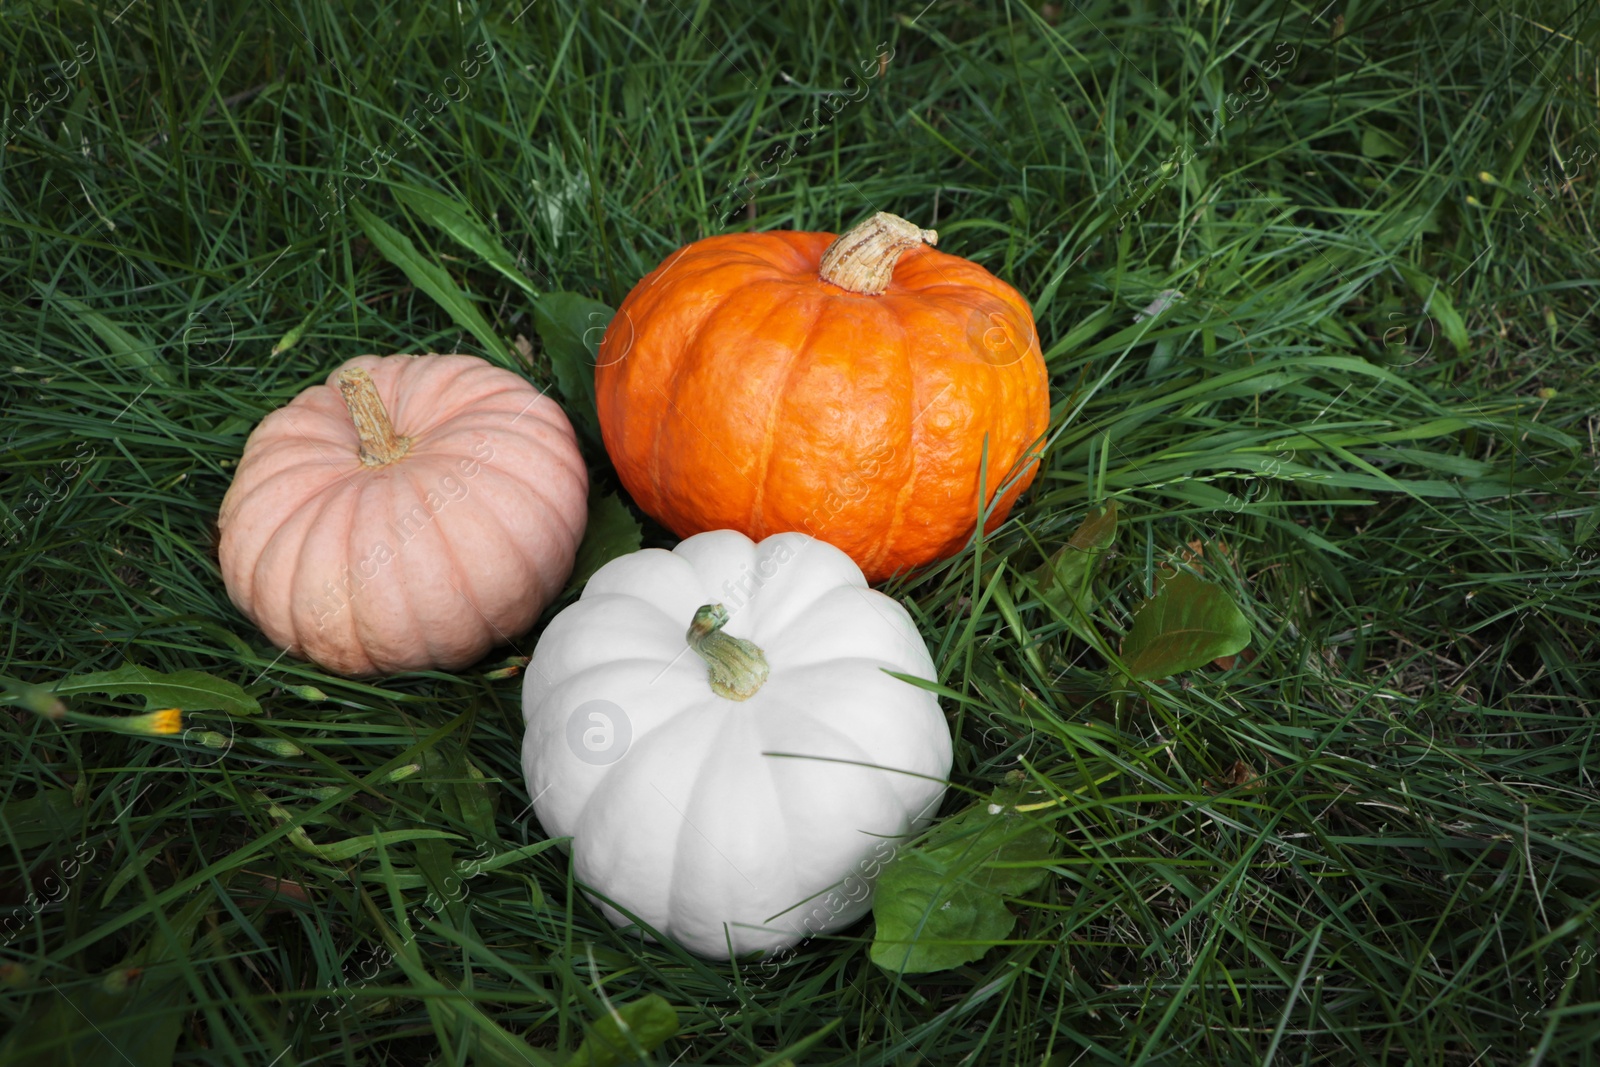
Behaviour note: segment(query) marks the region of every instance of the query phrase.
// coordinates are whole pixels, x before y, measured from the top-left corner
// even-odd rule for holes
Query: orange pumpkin
[[[600,346],[596,376],[597,404],[604,442],[624,485],[642,508],[680,536],[730,528],[758,541],[778,532],[804,531],[850,553],[871,582],[949,556],[962,548],[974,530],[980,505],[1009,483],[989,514],[989,529],[1003,521],[1017,496],[1032,481],[1049,416],[1047,377],[1029,305],[1014,289],[973,262],[932,249],[938,234],[882,212],[843,235],[787,231],[710,237],[681,248],[641,281],[626,298]],[[987,481],[979,486],[986,448]]]

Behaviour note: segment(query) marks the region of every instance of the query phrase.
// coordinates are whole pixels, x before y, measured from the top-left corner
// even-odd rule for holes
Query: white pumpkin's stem
[[[396,434],[371,376],[365,369],[354,367],[340,371],[337,384],[360,440],[360,460],[367,467],[380,467],[396,461],[406,455],[411,445],[411,438]]]
[[[688,645],[709,665],[711,690],[718,695],[734,701],[743,701],[753,696],[767,679],[769,667],[762,650],[751,642],[722,632],[722,628],[729,620],[728,612],[722,604],[708,604],[697,609],[687,634]]]
[[[836,238],[824,252],[819,273],[821,279],[858,294],[879,295],[888,289],[896,264],[905,253],[923,244],[936,245],[938,236],[935,230],[922,230],[907,220],[886,212],[879,212]]]

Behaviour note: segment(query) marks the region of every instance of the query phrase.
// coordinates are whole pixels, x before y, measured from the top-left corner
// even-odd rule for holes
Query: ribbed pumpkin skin
[[[600,346],[596,379],[598,413],[607,450],[634,501],[681,537],[726,527],[758,540],[785,530],[807,532],[846,550],[872,582],[958,552],[976,524],[980,464],[988,435],[987,495],[998,488],[1045,431],[1049,416],[1047,378],[1029,306],[1016,291],[975,263],[922,246],[901,257],[886,293],[859,295],[819,279],[819,264],[833,234],[776,231],[706,238],[681,249],[640,282],[626,298]],[[988,526],[999,525],[1036,471],[1034,460],[993,511]]]
[[[251,434],[219,514],[219,561],[230,599],[278,646],[341,674],[359,676],[429,668],[454,669],[474,662],[491,648],[525,633],[566,583],[586,524],[587,475],[569,422],[559,406],[518,375],[468,355],[370,356],[356,357],[264,419]],[[406,456],[374,469],[361,463],[359,436],[335,382],[351,366],[367,370],[397,433],[414,439]]]

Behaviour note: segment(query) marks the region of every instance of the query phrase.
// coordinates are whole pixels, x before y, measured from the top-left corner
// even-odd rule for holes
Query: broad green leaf
[[[1580,546],[1584,545],[1600,526],[1600,509],[1590,509],[1587,513],[1579,517],[1576,521],[1574,529],[1573,544]]]
[[[1455,307],[1450,294],[1443,282],[1411,266],[1396,264],[1417,297],[1424,302],[1424,315],[1432,318],[1438,325],[1439,329],[1460,355],[1465,355],[1470,345],[1470,338],[1463,319]]]
[[[415,842],[414,848],[417,858],[417,867],[422,873],[429,893],[424,902],[425,911],[431,908],[433,917],[438,918],[441,911],[447,914],[451,925],[458,929],[465,928],[465,901],[464,884],[455,872],[452,846],[436,838],[425,838]]]
[[[144,849],[126,863],[120,871],[110,880],[101,896],[100,905],[104,908],[127,883],[131,881],[161,852],[167,847],[170,838],[165,838]]]
[[[231,870],[223,873],[216,884],[197,887],[186,904],[174,914],[168,915],[166,922],[154,927],[149,941],[126,957],[123,962],[124,966],[136,966],[152,968],[161,963],[189,958],[189,951],[194,935],[204,916],[216,906],[217,885],[225,886],[235,873]]]
[[[500,839],[494,823],[494,812],[500,791],[488,789],[484,775],[473,765],[461,746],[439,745],[422,752],[423,775],[419,782],[441,805],[447,824],[463,827],[475,844],[491,846]]]
[[[516,284],[530,296],[537,298],[540,294],[518,267],[515,256],[482,225],[468,208],[457,201],[431,190],[407,186],[392,186],[391,190],[398,200],[429,222],[446,232],[460,244],[477,253],[486,264]]]
[[[579,549],[568,589],[580,589],[601,566],[615,558],[637,551],[642,543],[642,526],[615,493],[598,496],[591,494],[585,535]]]
[[[1091,583],[1096,563],[1114,541],[1118,516],[1117,502],[1113,500],[1106,505],[1091,511],[1063,546],[1029,576],[1040,599],[1050,605],[1062,616],[1073,631],[1086,640],[1091,639],[1087,633],[1087,615],[1093,606]]]
[[[460,809],[463,823],[476,837],[482,845],[501,840],[495,822],[495,812],[502,790],[490,788],[487,778],[462,751],[457,757],[463,775],[469,781],[457,781],[453,786]]]
[[[1058,839],[1048,825],[1017,811],[1015,806],[1033,798],[1021,784],[999,787],[988,802],[963,810],[932,829],[921,848],[949,869],[961,872],[980,887],[1013,896],[1036,889],[1048,876],[1047,866],[1056,854]]]
[[[1112,499],[1109,503],[1091,511],[1068,540],[1067,547],[1083,552],[1102,551],[1110,547],[1114,540],[1118,518],[1118,503]]]
[[[175,379],[173,371],[158,356],[159,347],[137,338],[120,326],[76,299],[54,293],[50,298],[88,325],[118,360],[126,365],[142,368],[158,382],[171,384]]]
[[[1404,158],[1408,153],[1405,145],[1392,135],[1374,126],[1367,126],[1362,135],[1361,148],[1362,154],[1369,158],[1380,158],[1387,157]]]
[[[116,670],[69,677],[53,688],[58,697],[87,693],[102,693],[113,697],[135,695],[144,697],[146,710],[177,707],[187,712],[213,710],[242,715],[261,714],[260,704],[236,684],[196,670],[163,673],[128,664]]]
[[[97,980],[59,980],[53,995],[36,997],[29,1011],[0,1043],[0,1063],[10,1067],[60,1067],[64,1065],[115,1064],[130,1067],[170,1067],[191,1001],[189,991],[170,961],[187,958],[195,931],[203,915],[216,906],[213,886],[200,886],[186,905],[155,928],[152,938]]]
[[[30,1007],[0,1044],[0,1062],[10,1067],[62,1067],[66,1065],[115,1064],[124,1067],[171,1067],[177,1041],[190,1011],[183,1006],[189,1002],[189,995],[178,976],[160,977],[148,973],[117,989],[114,982],[71,980],[66,976],[57,977],[58,991],[37,995]]]
[[[1026,825],[1005,827],[1005,841],[983,861],[983,866],[971,876],[981,885],[1007,896],[1017,896],[1031,891],[1044,884],[1049,875],[1048,865],[1055,857],[1058,839],[1050,829],[1029,820]],[[1025,818],[1012,812],[996,818],[1015,821]]]
[[[1048,562],[1033,572],[1039,593],[1060,598],[1074,598],[1078,596],[1099,557],[1114,542],[1118,515],[1118,504],[1114,501],[1092,511]]]
[[[617,1067],[638,1062],[641,1055],[647,1055],[679,1031],[679,1017],[674,1008],[659,995],[649,994],[641,999],[616,1007],[614,1012],[597,1021],[565,1067]]]
[[[1059,840],[1049,827],[1015,807],[1031,797],[1023,783],[998,788],[988,801],[962,811],[936,826],[918,846],[901,850],[879,879],[872,909],[877,924],[870,956],[878,966],[901,974],[948,969],[979,958],[994,944],[1008,937],[1016,920],[1002,899],[1033,890],[1045,881]]]
[[[217,436],[222,437],[231,437],[237,435],[241,437],[241,445],[243,435],[252,428],[252,421],[241,416],[233,415],[222,420],[211,432]]]
[[[949,969],[982,957],[995,944],[1008,937],[1016,918],[1005,908],[1001,895],[957,876],[935,858],[919,851],[897,855],[878,880],[873,907],[876,928],[870,954],[875,965],[896,973],[922,973]]]
[[[420,253],[409,238],[357,204],[351,202],[350,211],[376,249],[387,259],[399,267],[415,285],[435,300],[457,324],[470,333],[506,367],[516,366],[517,362],[504,341],[495,333],[474,302],[456,286],[446,270]]]
[[[61,118],[56,143],[66,156],[82,151],[86,134],[86,119],[89,100],[94,94],[90,92],[74,92],[72,101]]]
[[[594,444],[601,444],[599,424],[595,408],[595,372],[599,345],[616,314],[604,303],[570,292],[552,292],[544,295],[534,306],[535,327],[552,367],[565,410],[577,430]]]
[[[0,856],[10,856],[10,845],[14,842],[17,848],[28,850],[53,842],[65,842],[81,840],[84,828],[84,814],[74,803],[71,789],[65,788],[44,788],[31,798],[12,799],[0,804]]]
[[[1130,677],[1136,680],[1158,679],[1202,666],[1219,657],[1234,655],[1250,643],[1250,627],[1240,610],[1224,590],[1183,570],[1161,582],[1157,591],[1137,608],[1133,624],[1122,643],[1121,657]]]

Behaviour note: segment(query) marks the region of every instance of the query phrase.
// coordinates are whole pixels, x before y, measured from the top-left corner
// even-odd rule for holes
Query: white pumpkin
[[[949,728],[934,695],[884,671],[932,680],[934,664],[911,618],[898,602],[869,588],[859,568],[842,550],[799,533],[777,534],[757,544],[735,531],[712,531],[687,538],[672,551],[647,549],[610,561],[592,576],[579,600],[557,615],[541,637],[525,674],[523,764],[538,820],[551,836],[571,836],[576,876],[614,923],[628,925],[623,908],[694,953],[719,958],[790,946],[808,935],[848,926],[868,911],[872,881],[898,841],[930,823],[944,793],[953,755]]]

